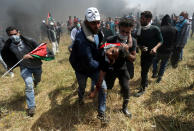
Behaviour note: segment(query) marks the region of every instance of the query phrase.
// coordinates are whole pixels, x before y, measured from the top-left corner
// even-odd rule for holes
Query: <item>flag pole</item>
[[[8,74],[11,70],[15,68],[18,64],[24,60],[23,58],[19,61],[11,68],[6,72],[3,74],[1,78]]]

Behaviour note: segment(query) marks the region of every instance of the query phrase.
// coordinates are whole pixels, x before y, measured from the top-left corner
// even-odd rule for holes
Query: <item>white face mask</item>
[[[119,33],[118,36],[121,40],[126,41],[127,41],[128,37],[129,36],[125,36]]]

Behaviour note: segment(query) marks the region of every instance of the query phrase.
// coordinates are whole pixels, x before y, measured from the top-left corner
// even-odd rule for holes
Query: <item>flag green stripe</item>
[[[31,55],[34,57],[42,60],[49,61],[53,60],[55,58],[53,57],[44,57],[36,55]]]

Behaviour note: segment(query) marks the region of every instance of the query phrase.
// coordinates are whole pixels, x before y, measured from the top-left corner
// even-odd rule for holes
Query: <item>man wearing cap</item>
[[[78,88],[79,103],[80,105],[84,104],[83,98],[84,96],[86,85],[87,78],[90,77],[93,81],[97,82],[99,73],[99,49],[98,51],[99,44],[102,41],[103,37],[102,33],[99,31],[100,27],[100,15],[98,9],[94,7],[91,7],[86,10],[85,17],[85,19],[82,25],[81,24],[82,28],[81,31],[77,34],[76,38],[72,47],[72,51],[69,60],[72,66],[75,71],[75,73],[78,83],[79,87]]]

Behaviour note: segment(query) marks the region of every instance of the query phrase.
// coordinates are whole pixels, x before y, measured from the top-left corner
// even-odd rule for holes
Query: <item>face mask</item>
[[[182,21],[184,20],[184,17],[183,16],[179,16],[179,20]]]
[[[11,38],[12,42],[18,44],[16,43],[20,43],[21,39],[20,40],[20,36],[16,35],[12,35],[11,37],[10,35],[10,40]]]
[[[81,28],[81,25],[79,24],[76,25],[78,26],[76,27]]]
[[[126,41],[127,41],[128,37],[129,36],[125,36],[119,33],[118,35],[121,40]]]

